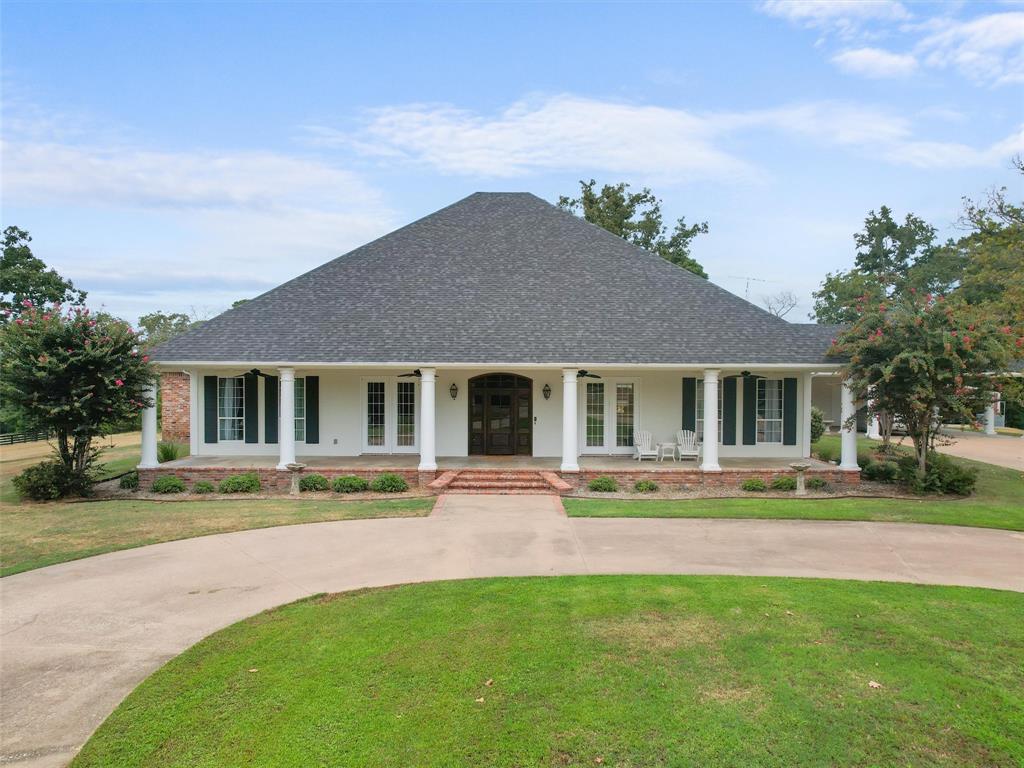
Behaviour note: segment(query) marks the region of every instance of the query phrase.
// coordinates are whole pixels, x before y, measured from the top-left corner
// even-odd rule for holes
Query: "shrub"
[[[760,478],[748,478],[741,483],[741,489],[750,492],[764,492],[767,488],[766,483]]]
[[[408,484],[402,476],[394,473],[384,473],[374,478],[370,485],[370,489],[375,492],[390,493],[396,493],[408,490]]]
[[[773,490],[786,491],[792,491],[796,489],[796,479],[791,476],[778,476],[772,480],[771,487]]]
[[[357,476],[349,475],[335,478],[332,484],[333,491],[340,493],[354,493],[367,491],[369,487],[369,483],[364,478]]]
[[[830,443],[816,445],[815,450],[816,455],[821,461],[830,462],[837,460],[839,455],[840,446],[834,446]]]
[[[258,493],[260,489],[259,475],[255,472],[250,472],[237,475],[230,476],[221,481],[219,485],[219,493]]]
[[[313,473],[312,474],[304,475],[300,478],[299,485],[300,491],[326,491],[329,487],[329,482],[326,477],[321,474]]]
[[[822,477],[813,476],[806,480],[806,486],[808,489],[819,490],[823,490],[827,491],[830,487],[829,483]]]
[[[159,442],[157,448],[158,463],[163,463],[178,459],[184,456],[187,452],[184,446],[173,442]]]
[[[656,492],[659,488],[656,482],[649,480],[639,480],[634,485],[634,490],[641,493],[647,493]]]
[[[152,491],[156,493],[167,494],[184,492],[186,488],[184,481],[176,475],[164,475],[156,479],[152,485]]]
[[[900,470],[896,463],[888,461],[869,461],[862,471],[862,475],[865,480],[886,483],[895,483],[900,475]]]
[[[818,407],[812,407],[811,412],[810,430],[811,442],[815,443],[819,441],[825,431],[824,414]]]
[[[977,470],[959,464],[946,455],[933,452],[927,456],[927,468],[924,478],[918,477],[916,457],[910,456],[902,457],[898,462],[899,481],[916,493],[942,493],[960,495],[969,495],[973,490],[977,480]]]
[[[137,471],[132,471],[123,475],[122,475],[119,481],[119,488],[125,490],[137,490],[139,486],[139,476]]]
[[[61,461],[48,460],[27,468],[12,480],[16,489],[21,495],[34,500],[55,500],[71,495],[88,496],[92,491],[92,479],[91,467],[81,472],[70,471]]]
[[[618,483],[614,478],[607,476],[600,476],[591,480],[588,484],[589,490],[597,492],[614,492],[618,490]]]
[[[196,482],[193,486],[192,491],[193,493],[202,495],[212,493],[215,491],[214,485],[210,481],[202,480]]]

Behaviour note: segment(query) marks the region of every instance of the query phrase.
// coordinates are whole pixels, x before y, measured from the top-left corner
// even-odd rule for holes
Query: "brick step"
[[[491,488],[525,489],[530,488],[547,489],[551,487],[549,483],[540,479],[526,480],[490,480],[466,479],[458,478],[448,485],[448,489],[465,488],[478,488],[482,489]]]
[[[499,470],[462,470],[458,472],[458,477],[485,478],[521,479],[528,478],[535,478],[539,477],[539,473],[535,471]]]
[[[506,488],[496,489],[462,488],[457,488],[449,486],[444,492],[449,494],[472,495],[556,495],[553,489],[549,488],[545,489],[510,489]]]

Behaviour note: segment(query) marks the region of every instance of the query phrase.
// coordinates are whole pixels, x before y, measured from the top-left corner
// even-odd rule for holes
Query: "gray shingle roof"
[[[782,320],[707,281],[531,195],[523,193],[476,193],[296,278],[158,347],[153,356],[156,361],[321,362],[370,363],[473,363],[688,364],[825,363],[829,338]]]

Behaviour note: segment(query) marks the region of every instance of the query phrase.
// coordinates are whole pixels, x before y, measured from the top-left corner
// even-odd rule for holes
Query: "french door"
[[[411,378],[389,377],[365,378],[362,383],[362,449],[364,453],[417,453],[419,440],[420,389],[418,380]]]
[[[580,409],[580,435],[579,440],[580,452],[584,454],[630,454],[634,452],[633,436],[634,430],[639,424],[639,384],[636,380],[623,379],[595,380],[581,379],[582,385],[579,395]]]

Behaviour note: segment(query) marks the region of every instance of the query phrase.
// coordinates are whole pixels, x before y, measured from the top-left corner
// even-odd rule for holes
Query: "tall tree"
[[[201,323],[189,314],[179,313],[166,313],[158,311],[144,315],[139,318],[139,327],[142,332],[141,345],[148,350],[180,334]]]
[[[771,295],[762,296],[762,302],[766,310],[777,317],[782,318],[795,308],[799,302],[797,297],[791,290],[783,290]]]
[[[43,261],[33,255],[29,244],[32,239],[28,232],[15,226],[8,226],[3,233],[3,250],[0,265],[0,322],[7,321],[21,314],[27,300],[33,307],[59,303],[79,305],[84,302],[87,293],[76,289],[70,281],[62,277],[53,269],[48,269]]]
[[[870,211],[865,220],[863,230],[854,235],[856,254],[853,268],[849,271],[827,274],[821,288],[814,293],[814,318],[820,323],[852,323],[859,316],[853,306],[866,296],[875,301],[902,295],[911,287],[924,292],[943,293],[951,289],[961,277],[964,259],[950,243],[943,245],[936,243],[936,229],[917,216],[908,213],[902,224],[896,220],[887,206],[882,206],[878,212]]]
[[[628,183],[606,184],[598,192],[595,179],[588,182],[580,181],[580,195],[576,198],[560,196],[558,206],[581,216],[587,221],[601,227],[633,244],[658,254],[667,260],[707,279],[704,268],[690,255],[691,242],[699,235],[710,231],[706,221],[687,226],[684,217],[679,218],[671,232],[665,226],[661,210],[662,201],[647,187],[638,192],[630,192]]]

